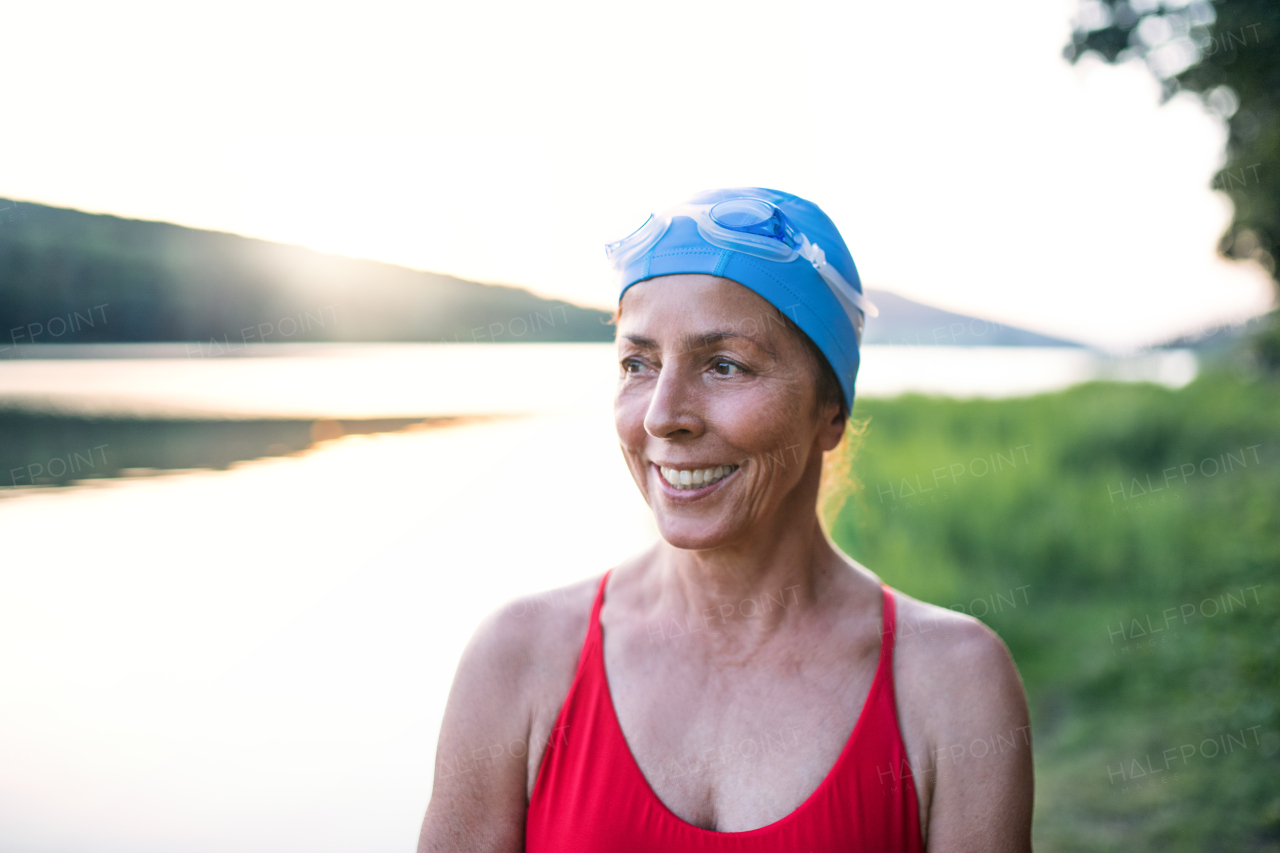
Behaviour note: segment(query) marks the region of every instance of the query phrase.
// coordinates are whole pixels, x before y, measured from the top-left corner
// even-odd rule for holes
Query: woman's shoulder
[[[519,770],[523,788],[530,792],[535,771],[559,710],[572,683],[600,576],[566,586],[514,599],[488,615],[475,630],[459,663],[440,741],[471,748],[477,743],[525,744],[517,752],[525,766]]]
[[[917,600],[901,592],[893,590],[896,608],[895,645],[895,676],[901,690],[919,687],[933,694],[944,694],[948,697],[969,696],[1023,701],[1021,681],[1006,645],[994,631],[972,616]]]
[[[574,665],[585,637],[593,601],[601,580],[601,575],[573,584],[513,599],[488,615],[477,628],[469,648],[481,664],[504,671],[508,678],[517,678],[531,672],[553,670],[560,664]]]
[[[940,669],[949,669],[958,663],[996,663],[1008,658],[1007,648],[997,634],[973,616],[918,600],[898,590],[893,590],[896,614],[896,645],[899,653],[911,655],[918,651],[926,659],[920,662],[927,667],[931,663]]]
[[[904,726],[926,737],[933,749],[974,738],[1017,735],[1020,740],[1028,740],[1026,700],[1022,682],[1009,651],[998,635],[976,618],[918,600],[895,590],[896,616],[894,677]]]

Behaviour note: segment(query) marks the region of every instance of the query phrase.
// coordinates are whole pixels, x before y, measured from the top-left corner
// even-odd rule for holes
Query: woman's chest
[[[633,758],[660,801],[679,818],[694,825],[721,831],[745,831],[777,821],[803,803],[832,771],[852,733],[875,675],[875,656],[850,654],[824,655],[806,665],[762,660],[732,667],[692,658],[656,662],[651,658],[631,659],[622,651],[614,658],[606,654],[609,686],[617,719]]]

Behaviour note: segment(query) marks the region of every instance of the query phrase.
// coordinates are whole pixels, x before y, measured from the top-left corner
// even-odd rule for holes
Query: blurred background
[[[995,0],[964,4],[280,4],[12,4],[5,9],[0,201],[0,850],[16,853],[412,850],[430,789],[437,731],[454,666],[475,624],[511,598],[597,575],[657,536],[618,454],[611,421],[613,292],[601,245],[632,231],[648,214],[707,186],[770,185],[813,199],[840,225],[881,316],[869,323],[854,417],[868,423],[851,490],[828,509],[833,536],[846,551],[906,593],[977,616],[1005,638],[1028,685],[1036,760],[1036,849],[1052,851],[1280,851],[1280,333],[1274,308],[1280,195],[1280,8],[1265,0]],[[568,461],[594,472],[590,497],[545,470]]]

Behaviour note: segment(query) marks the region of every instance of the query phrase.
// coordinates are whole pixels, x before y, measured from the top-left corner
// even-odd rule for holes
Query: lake
[[[335,345],[268,348],[217,358],[187,355],[168,344],[51,351],[0,362],[0,404],[30,412],[94,419],[308,420],[466,418],[395,431],[329,434],[216,469],[84,481],[81,486],[0,488],[0,530],[5,548],[0,587],[0,847],[15,851],[411,851],[430,790],[436,733],[454,666],[477,621],[510,598],[598,574],[653,541],[657,534],[619,456],[609,406],[615,368],[608,345]],[[915,391],[984,397],[1031,393],[1107,376],[1183,384],[1196,374],[1194,356],[1173,351],[1120,362],[1082,350],[867,347],[859,384],[864,396]],[[578,479],[554,476],[567,462],[593,473],[594,489],[585,493]]]
[[[617,372],[611,344],[248,344],[217,357],[205,344],[110,344],[83,346],[33,346],[17,348],[25,357],[0,360],[0,404],[81,414],[174,418],[207,417],[381,418],[572,411],[597,406],[608,399]],[[1114,358],[1085,348],[865,346],[857,385],[862,396],[890,396],[906,392],[996,397],[1052,391],[1095,378],[1153,381],[1176,387],[1193,379],[1197,369],[1195,356],[1188,350],[1151,351],[1129,358]]]

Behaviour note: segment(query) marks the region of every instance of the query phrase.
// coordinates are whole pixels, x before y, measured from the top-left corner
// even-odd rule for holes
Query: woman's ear
[[[843,438],[847,423],[841,403],[831,402],[823,405],[821,409],[820,446],[824,452],[833,450],[838,446]]]

